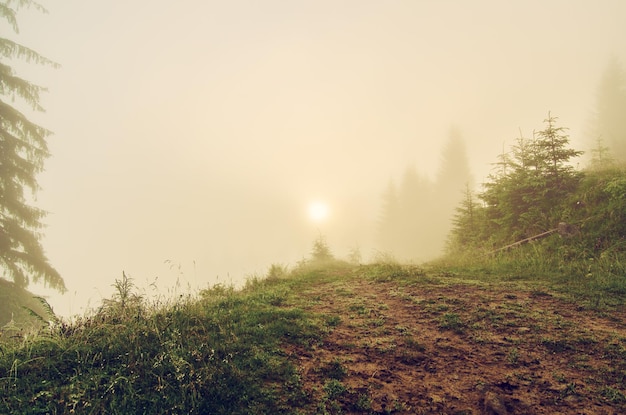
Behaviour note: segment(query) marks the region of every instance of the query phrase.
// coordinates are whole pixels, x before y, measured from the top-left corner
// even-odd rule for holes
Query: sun
[[[309,216],[311,220],[317,223],[324,221],[328,217],[329,213],[329,209],[328,205],[324,202],[316,201],[309,204],[308,211]]]

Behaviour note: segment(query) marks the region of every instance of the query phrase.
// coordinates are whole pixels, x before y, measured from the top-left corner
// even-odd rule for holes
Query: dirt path
[[[304,383],[319,403],[314,413],[450,414],[626,414],[626,316],[624,312],[600,313],[581,309],[546,292],[517,290],[464,284],[402,286],[389,282],[351,279],[347,281],[323,284],[301,295],[311,299],[308,308],[338,323],[322,344],[312,349],[291,350],[298,366]]]

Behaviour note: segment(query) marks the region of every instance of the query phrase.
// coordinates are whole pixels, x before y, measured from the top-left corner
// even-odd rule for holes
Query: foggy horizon
[[[398,184],[409,167],[434,181],[448,137],[455,128],[465,142],[471,175],[476,186],[485,181],[497,156],[520,136],[542,128],[549,111],[567,129],[573,148],[587,151],[592,144],[588,129],[599,81],[612,56],[626,64],[626,1],[573,2],[562,0],[517,2],[344,1],[188,2],[184,4],[160,1],[100,2],[70,0],[47,5],[48,15],[26,10],[18,14],[20,33],[15,40],[62,65],[57,69],[20,64],[18,76],[48,88],[41,101],[47,113],[28,116],[55,133],[47,139],[52,156],[46,161],[35,205],[49,212],[42,242],[51,264],[62,274],[69,292],[62,297],[32,284],[31,290],[43,293],[59,315],[80,314],[111,295],[113,282],[125,272],[142,288],[157,278],[163,288],[177,284],[203,288],[213,283],[240,284],[250,275],[264,275],[272,263],[292,266],[309,255],[316,236],[324,235],[333,254],[344,259],[357,246],[366,262],[380,251],[376,235],[383,195],[390,180]],[[309,215],[309,206],[317,200],[328,204],[328,216],[315,221]]]

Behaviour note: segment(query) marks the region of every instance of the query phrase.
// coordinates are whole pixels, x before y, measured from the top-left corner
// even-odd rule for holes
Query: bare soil
[[[601,311],[585,309],[548,291],[519,289],[512,286],[458,283],[427,283],[405,284],[350,278],[344,281],[320,284],[302,293],[307,308],[336,323],[322,344],[311,347],[291,347],[288,351],[296,363],[304,384],[316,403],[311,413],[349,414],[626,414],[626,313],[622,310]]]

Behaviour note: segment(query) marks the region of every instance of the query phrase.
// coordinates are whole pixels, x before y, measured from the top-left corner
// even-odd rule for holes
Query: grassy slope
[[[240,293],[220,286],[167,306],[149,306],[140,301],[112,301],[98,314],[15,346],[5,345],[0,349],[0,413],[137,413],[260,414],[419,413],[423,411],[478,413],[500,405],[512,413],[524,413],[537,404],[549,412],[574,413],[589,404],[612,413],[626,411],[626,333],[623,326],[623,313],[617,309],[588,310],[561,299],[544,283],[519,281],[494,284],[478,280],[464,281],[452,273],[386,264],[353,268],[339,264],[320,268],[302,268],[289,274],[250,282]],[[599,325],[596,315],[609,316],[606,330],[573,331],[577,325],[557,313],[559,309],[580,310],[587,320]],[[455,372],[462,357],[471,355],[477,365],[462,378]],[[480,366],[490,359],[503,360],[492,367]],[[472,383],[460,392],[458,388],[466,378]],[[540,382],[535,374],[545,372]],[[523,396],[520,387],[531,392]],[[587,359],[573,358],[583,353]],[[579,367],[572,369],[572,358]]]
[[[220,286],[203,292],[199,299],[188,299],[168,306],[151,309],[139,301],[111,302],[99,314],[70,325],[63,325],[53,334],[42,334],[19,347],[4,345],[0,352],[0,413],[142,413],[212,413],[235,414],[262,413],[290,413],[292,408],[304,403],[297,374],[280,347],[285,343],[306,345],[320,340],[328,327],[324,319],[309,315],[296,307],[284,307],[285,302],[294,296],[305,279],[295,278],[290,280],[255,282],[240,293]]]

